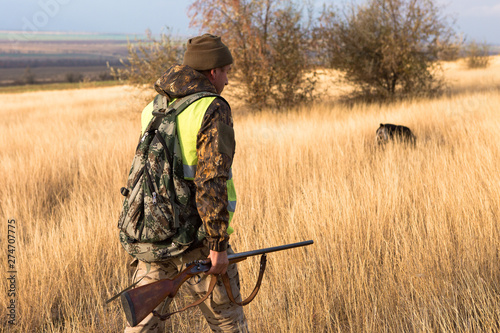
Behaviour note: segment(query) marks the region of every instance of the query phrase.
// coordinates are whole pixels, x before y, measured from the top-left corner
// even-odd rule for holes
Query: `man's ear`
[[[210,73],[213,79],[215,79],[218,73],[217,74],[217,69],[212,69],[211,68]]]
[[[208,71],[207,70],[206,75],[209,80],[209,81],[213,83],[214,79],[215,81],[216,70],[214,69],[212,69]]]

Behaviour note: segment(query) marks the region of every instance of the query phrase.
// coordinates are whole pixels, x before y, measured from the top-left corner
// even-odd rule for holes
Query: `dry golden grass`
[[[500,215],[500,61],[496,61],[486,71],[466,71],[458,65],[447,65],[447,76],[454,78],[448,95],[438,99],[406,101],[383,106],[360,104],[348,108],[336,103],[320,103],[283,114],[270,112],[235,114],[237,149],[234,172],[239,198],[232,243],[238,252],[313,238],[314,246],[271,254],[260,295],[245,309],[252,332],[491,332],[500,331],[500,235],[498,223]],[[120,332],[124,321],[118,302],[105,307],[104,300],[130,283],[126,264],[130,259],[118,244],[116,224],[122,200],[119,190],[126,179],[139,131],[139,111],[142,107],[133,90],[120,87],[0,95],[0,146],[0,212],[4,221],[0,249],[1,270],[7,272],[6,243],[7,218],[17,219],[17,326],[6,324],[7,297],[0,297],[1,331],[22,332]],[[419,139],[415,148],[390,143],[384,150],[374,147],[374,133],[381,121],[409,125]],[[168,322],[171,332],[198,332],[208,330],[199,314],[184,313]],[[240,264],[244,294],[248,294],[258,271],[256,259]],[[2,294],[7,288],[6,279],[1,279]]]

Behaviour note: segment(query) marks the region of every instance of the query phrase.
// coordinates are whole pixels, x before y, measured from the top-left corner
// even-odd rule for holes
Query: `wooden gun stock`
[[[181,285],[190,278],[197,275],[208,271],[211,267],[209,259],[205,261],[191,264],[184,270],[172,279],[164,279],[126,291],[121,296],[121,301],[128,323],[133,327],[137,325],[168,297],[173,298],[177,293]]]
[[[173,298],[177,293],[181,285],[186,281],[192,277],[210,270],[211,266],[210,259],[190,263],[187,268],[171,279],[164,279],[123,292],[120,297],[127,321],[132,327],[136,326],[153,311],[159,305],[168,297]],[[256,287],[249,298],[241,303],[247,304],[256,296],[265,268],[265,254],[268,253],[313,244],[312,240],[308,241],[246,252],[228,255],[229,265],[246,259],[251,256],[262,254],[261,269]],[[212,291],[216,281],[216,277],[212,277],[209,289],[205,297],[175,313],[181,311],[198,304],[205,300]],[[165,316],[157,315],[162,319],[167,319],[171,314]]]

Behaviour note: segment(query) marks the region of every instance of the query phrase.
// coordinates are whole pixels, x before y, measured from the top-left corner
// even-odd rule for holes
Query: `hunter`
[[[200,92],[209,92],[213,95],[198,99],[183,110],[176,118],[177,133],[181,151],[184,176],[184,181],[187,185],[189,194],[185,208],[181,211],[180,222],[190,224],[190,231],[183,233],[182,241],[167,240],[157,244],[153,243],[144,244],[125,235],[122,228],[120,239],[126,250],[137,258],[132,264],[137,265],[132,282],[138,282],[137,286],[148,284],[161,279],[174,277],[191,261],[211,258],[212,266],[209,272],[185,284],[183,288],[184,295],[189,295],[195,300],[200,298],[207,292],[209,281],[209,274],[219,274],[228,273],[236,300],[241,301],[239,278],[236,264],[228,265],[228,254],[234,253],[228,243],[230,234],[234,231],[230,223],[236,204],[236,197],[231,168],[235,151],[233,124],[230,106],[220,95],[228,83],[228,77],[233,61],[231,53],[219,36],[205,34],[188,40],[187,47],[182,65],[177,64],[170,67],[155,83],[155,90],[169,102]],[[242,308],[230,301],[222,283],[217,283],[212,295],[198,306],[213,332],[248,332],[247,323]],[[151,314],[135,327],[126,327],[125,332],[164,332],[165,322]],[[152,102],[144,108],[141,118],[143,136],[153,117],[154,103]],[[165,302],[155,309],[160,313],[167,313],[171,299],[167,298]]]

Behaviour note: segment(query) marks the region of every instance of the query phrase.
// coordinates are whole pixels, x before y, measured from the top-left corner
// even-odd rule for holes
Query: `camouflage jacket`
[[[220,122],[233,127],[232,117],[230,107],[219,98],[215,98],[205,113],[197,138],[197,152],[198,162],[195,177],[192,185],[194,200],[190,199],[192,214],[199,214],[204,226],[209,249],[220,252],[226,250],[229,237],[227,231],[229,218],[229,214],[227,209],[228,199],[226,181],[228,180],[234,154],[234,148],[228,156],[226,146],[234,147],[234,142],[227,142],[228,138],[220,133],[218,129]],[[156,91],[170,99],[179,98],[198,92],[204,91],[216,93],[216,89],[204,75],[187,66],[173,65],[156,81],[155,86]]]

